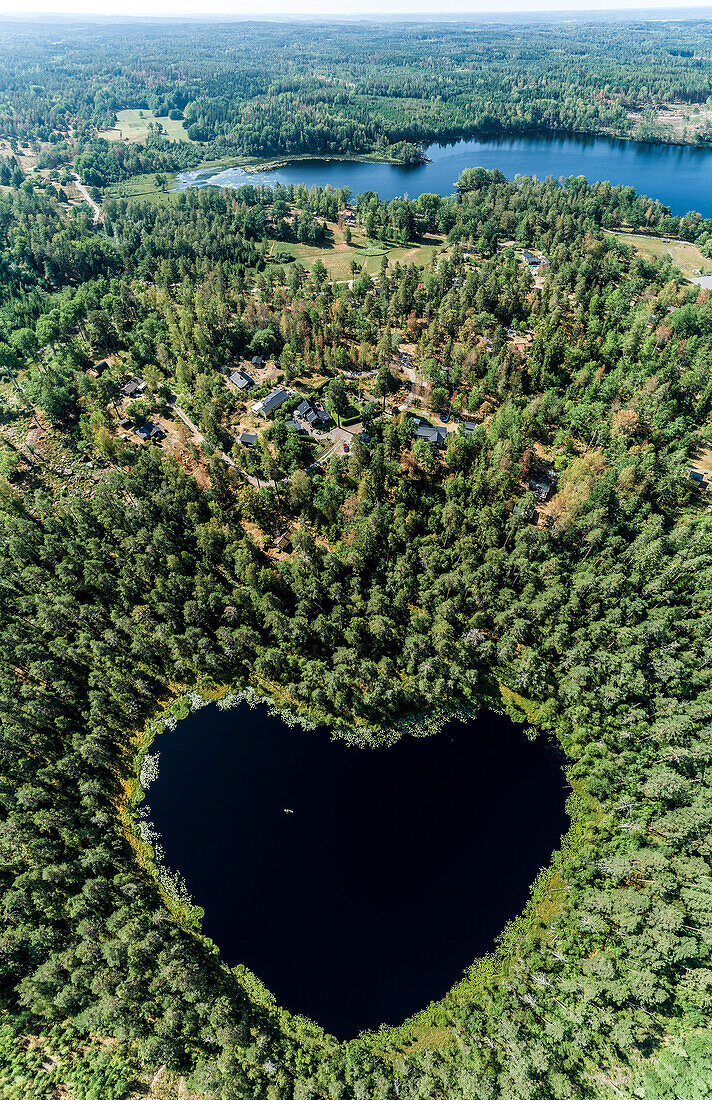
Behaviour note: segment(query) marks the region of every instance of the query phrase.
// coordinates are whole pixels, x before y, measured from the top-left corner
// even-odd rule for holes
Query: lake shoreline
[[[712,196],[704,182],[712,168],[712,147],[648,142],[611,135],[602,136],[565,131],[528,131],[519,133],[497,132],[478,139],[443,140],[425,147],[427,162],[411,166],[393,162],[378,154],[288,156],[265,158],[229,157],[175,174],[171,181],[172,193],[209,186],[233,188],[248,185],[348,188],[353,197],[371,190],[386,202],[407,195],[412,201],[426,192],[446,196],[456,193],[456,182],[465,169],[476,167],[499,171],[511,181],[518,176],[561,179],[585,177],[591,185],[596,181],[627,187],[665,205],[675,217],[697,212],[704,217],[712,217]]]

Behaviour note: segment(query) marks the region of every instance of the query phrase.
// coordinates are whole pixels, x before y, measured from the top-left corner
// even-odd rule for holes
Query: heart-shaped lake
[[[358,749],[330,739],[328,732],[291,729],[262,707],[241,706],[224,712],[212,705],[196,712],[154,743],[160,754],[159,776],[148,792],[152,820],[161,835],[167,865],[182,874],[195,903],[205,908],[204,931],[215,941],[228,965],[245,964],[261,979],[285,1008],[309,1016],[339,1038],[351,1038],[364,1028],[400,1021],[444,994],[474,959],[488,950],[508,919],[521,912],[538,869],[545,865],[567,827],[564,778],[557,757],[542,739],[532,744],[509,719],[487,712],[465,723],[451,722],[436,737],[405,737],[390,748]]]

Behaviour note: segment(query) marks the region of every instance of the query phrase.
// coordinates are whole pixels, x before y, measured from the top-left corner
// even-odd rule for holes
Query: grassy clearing
[[[149,133],[149,125],[159,123],[170,140],[185,141],[190,141],[184,128],[182,119],[173,120],[166,117],[155,118],[149,110],[128,109],[117,112],[117,124],[115,128],[100,131],[98,136],[107,139],[127,140],[131,142],[144,143]]]
[[[635,247],[641,253],[655,257],[659,259],[669,256],[684,275],[688,278],[702,274],[712,274],[712,261],[702,255],[696,245],[688,242],[672,239],[667,239],[626,231],[617,231],[609,234],[625,244]]]
[[[181,192],[166,190],[157,187],[153,172],[152,174],[135,176],[127,180],[108,186],[104,192],[104,198],[130,198],[147,199],[162,205],[173,201]],[[169,189],[172,185],[171,178],[167,176]]]
[[[401,263],[415,263],[421,266],[429,265],[435,254],[445,247],[445,236],[430,234],[404,247],[391,247],[387,244],[368,242],[366,236],[353,229],[351,245],[347,244],[342,230],[334,223],[327,223],[332,237],[324,247],[280,242],[274,246],[279,252],[288,252],[310,272],[317,260],[322,262],[332,280],[349,280],[354,277],[350,266],[353,260],[368,274],[375,274],[380,270],[382,255],[386,256],[390,264]]]

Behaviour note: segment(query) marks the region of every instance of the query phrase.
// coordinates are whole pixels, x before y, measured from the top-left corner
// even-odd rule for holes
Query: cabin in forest
[[[529,266],[537,266],[540,262],[540,258],[529,250],[523,248],[522,257],[525,263]]]
[[[130,399],[134,399],[140,396],[145,392],[147,385],[142,379],[132,378],[123,385],[120,391],[123,396]]]
[[[149,422],[144,425],[136,429],[135,434],[144,441],[155,440],[159,440],[164,438],[166,433],[157,425]]]
[[[254,355],[251,360],[251,365],[256,368],[261,368],[264,361],[262,357],[258,355]]]
[[[556,473],[550,469],[547,473],[539,472],[532,473],[528,481],[528,488],[535,493],[542,502],[546,501],[550,495],[554,487],[556,479]]]
[[[291,543],[291,536],[289,531],[277,531],[273,544],[275,549],[285,552],[289,552],[292,548]]]
[[[257,441],[257,435],[252,433],[242,432],[238,437],[238,441],[241,445],[246,446],[254,446]]]
[[[704,482],[705,475],[703,472],[693,469],[689,470],[689,479],[698,484],[703,484]]]
[[[99,377],[108,369],[110,365],[106,359],[104,359],[87,368],[87,373],[89,373]]]
[[[244,371],[238,369],[229,376],[229,382],[233,384],[238,390],[245,390],[250,388],[255,385],[255,381]]]

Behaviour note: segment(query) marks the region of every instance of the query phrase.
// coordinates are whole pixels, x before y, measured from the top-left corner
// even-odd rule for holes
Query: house
[[[245,372],[238,369],[229,376],[229,382],[233,384],[237,389],[242,390],[248,389],[255,385],[254,380]]]
[[[278,408],[293,395],[292,391],[282,387],[272,392],[252,406],[252,411],[257,415],[271,416],[274,412]]]
[[[274,548],[286,552],[291,551],[291,540],[289,531],[276,532],[276,534],[273,544]]]
[[[460,429],[461,434],[465,435],[469,435],[476,431],[477,425],[471,422],[462,422]]]
[[[703,484],[704,482],[705,474],[702,472],[697,470],[691,469],[689,473],[689,479],[698,484]]]
[[[122,430],[128,430],[132,427],[132,422],[130,418],[124,418],[119,421],[119,428]]]
[[[539,257],[527,249],[523,249],[522,256],[525,263],[529,266],[534,266],[539,265],[541,261]]]
[[[256,368],[261,368],[264,361],[262,357],[258,355],[254,355],[251,360],[251,365]]]
[[[439,447],[444,445],[447,434],[446,429],[421,423],[416,426],[413,434],[415,439],[423,439]]]
[[[109,363],[105,359],[96,363],[92,366],[88,368],[88,373],[91,373],[99,377],[109,368]]]
[[[315,427],[325,424],[329,418],[325,409],[316,403],[305,399],[296,409],[296,415],[307,422],[310,427]]]
[[[254,446],[257,441],[257,436],[258,435],[246,432],[242,432],[238,437],[238,442],[244,446]]]
[[[122,386],[120,391],[123,396],[132,399],[136,398],[143,394],[147,387],[145,382],[139,379],[133,378],[128,381]]]
[[[166,433],[158,426],[149,422],[135,430],[135,434],[144,441],[153,440],[159,440],[164,438]]]
[[[546,473],[533,473],[530,477],[528,483],[528,487],[531,491],[535,492],[541,502],[546,501],[554,487],[556,476],[551,470]]]

